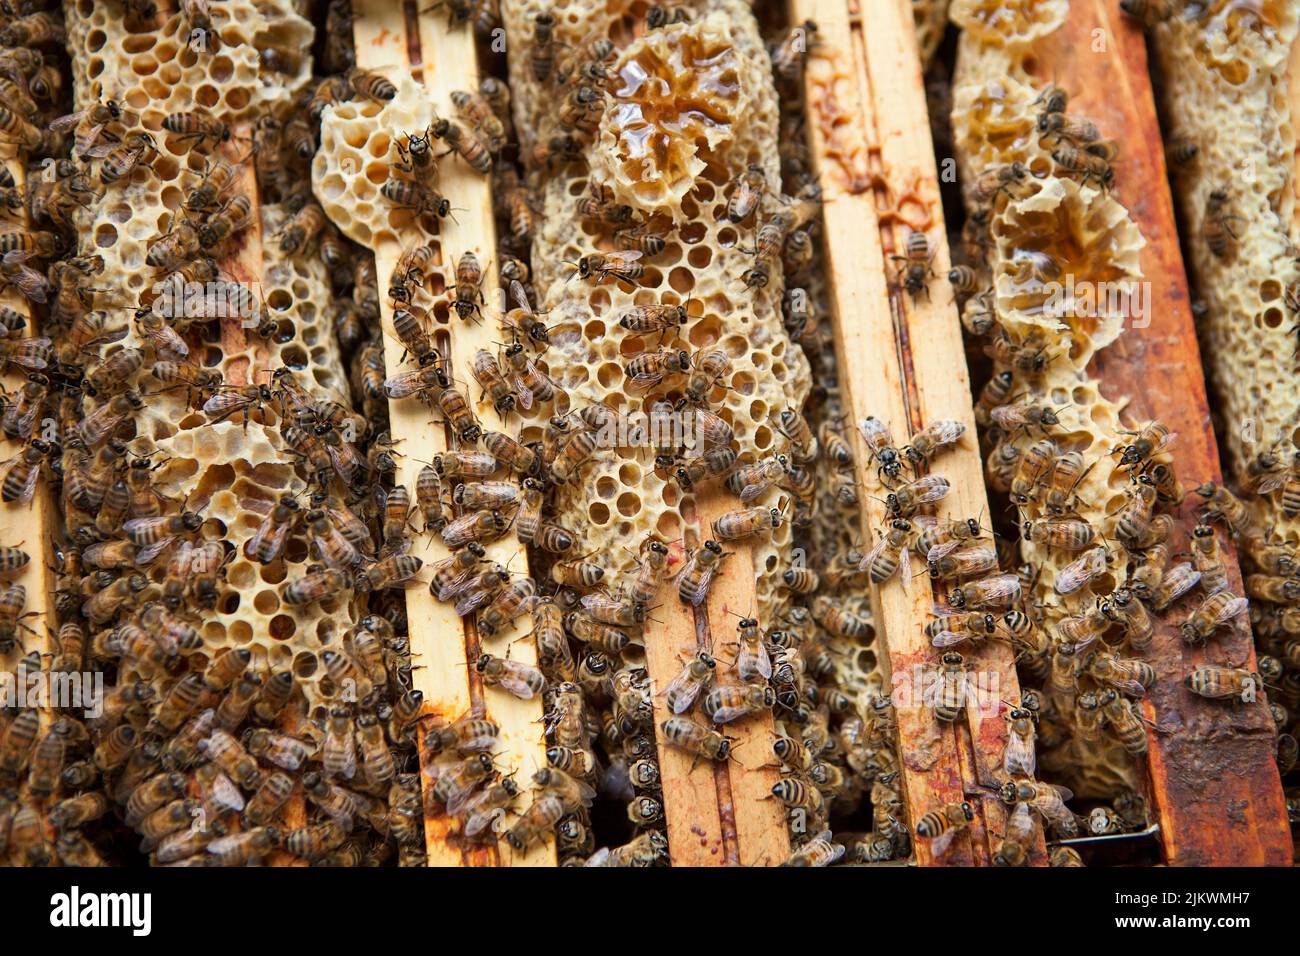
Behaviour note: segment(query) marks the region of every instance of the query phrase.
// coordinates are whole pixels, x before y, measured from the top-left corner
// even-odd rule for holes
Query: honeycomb
[[[1296,142],[1291,116],[1288,64],[1298,29],[1294,5],[1265,3],[1253,15],[1244,7],[1219,1],[1157,25],[1153,47],[1163,71],[1161,90],[1169,142],[1194,144],[1197,152],[1191,162],[1170,161],[1174,191],[1188,238],[1186,253],[1204,309],[1198,309],[1198,333],[1219,407],[1219,436],[1238,487],[1247,490],[1249,465],[1261,454],[1279,450],[1285,459],[1294,454],[1299,407],[1289,383],[1294,371],[1294,312],[1286,305],[1287,291],[1300,277],[1293,250],[1297,234],[1292,168]],[[1206,240],[1209,197],[1216,189],[1227,191],[1235,236],[1224,256],[1214,254]],[[1290,545],[1300,542],[1300,526],[1280,512],[1276,493],[1259,518]]]
[[[1043,404],[1060,422],[1050,427],[993,428],[988,435],[990,461],[1014,448],[1018,459],[1043,437],[1053,438],[1060,453],[1077,452],[1092,466],[1074,488],[1074,511],[1092,525],[1098,541],[1113,542],[1129,476],[1108,456],[1127,441],[1124,431],[1141,426],[1123,417],[1125,400],[1105,397],[1088,367],[1098,351],[1113,344],[1133,317],[1125,300],[1090,302],[1080,294],[1142,281],[1139,257],[1145,241],[1124,207],[1096,181],[1066,169],[1052,157],[1059,145],[1039,135],[1036,124],[1041,95],[1024,68],[1036,41],[1061,26],[1068,5],[1048,2],[1010,4],[955,1],[950,16],[963,29],[953,84],[953,130],[968,213],[992,207],[986,232],[977,240],[986,260],[971,259],[982,291],[967,299],[963,312],[969,330],[980,312],[989,311],[1011,343],[1049,358],[1040,370],[1017,370],[1007,400]],[[1135,764],[1109,733],[1099,736],[1074,732],[1074,686],[1060,687],[1046,674],[1052,654],[1030,668],[1020,667],[1027,686],[1039,685],[1043,676],[1063,726],[1040,741],[1040,768],[1083,797],[1102,798],[1136,784]],[[1116,547],[1101,572],[1079,589],[1063,595],[1056,590],[1061,574],[1080,554],[1021,538],[1020,558],[1041,572],[1030,602],[1041,606],[1041,624],[1048,635],[1057,635],[1064,619],[1081,614],[1124,582],[1131,556]],[[989,197],[981,193],[1000,168],[1021,163],[1024,178]],[[1024,520],[1048,517],[1039,493],[1022,506]],[[1092,686],[1086,673],[1069,683],[1084,691]],[[994,360],[994,375],[1011,367],[1006,356]]]
[[[314,28],[288,4],[221,8],[213,20],[223,48],[215,57],[199,56],[184,41],[188,31],[180,17],[170,17],[155,34],[130,32],[100,6],[85,3],[69,10],[69,36],[78,106],[93,105],[100,91],[139,113],[142,127],[159,133],[160,155],[154,163],[155,176],[136,172],[125,184],[115,183],[86,215],[83,231],[94,243],[81,251],[103,256],[106,274],[120,276],[124,296],[149,297],[157,277],[144,259],[152,242],[167,234],[180,203],[207,161],[200,151],[169,143],[160,135],[164,116],[200,102],[232,126],[264,111],[285,111],[310,78],[309,58],[286,83],[284,74],[266,75],[258,51],[273,45],[309,48]],[[208,657],[225,648],[249,646],[258,671],[292,668],[313,700],[321,677],[318,656],[323,646],[346,628],[317,606],[300,609],[280,605],[278,586],[301,571],[307,561],[292,562],[293,567],[260,566],[243,558],[243,544],[281,495],[303,490],[277,429],[258,422],[226,421],[213,426],[182,390],[153,395],[137,418],[135,451],[146,455],[156,448],[167,461],[154,475],[161,492],[202,512],[212,531],[234,544],[236,557],[224,568],[228,584],[238,590],[202,628]],[[284,256],[274,242],[264,245],[264,302],[283,329],[264,341],[249,333],[244,348],[231,352],[217,339],[195,348],[204,366],[221,372],[228,381],[266,381],[273,370],[285,366],[310,376],[314,388],[333,401],[344,397],[346,379],[339,350],[321,306],[331,297],[323,263]],[[262,233],[272,237],[287,216],[284,210],[269,205],[262,209]],[[122,347],[142,347],[142,336],[132,327]],[[130,313],[134,300],[103,303]]]
[[[630,356],[657,346],[657,336],[633,336],[618,328],[617,317],[630,306],[649,303],[686,304],[691,321],[667,347],[724,349],[732,371],[712,393],[714,411],[733,427],[742,464],[781,450],[782,438],[771,421],[784,408],[801,408],[810,384],[807,362],[781,326],[781,280],[775,270],[768,287],[748,293],[738,278],[749,267],[742,232],[723,217],[726,184],[751,164],[761,164],[769,181],[779,181],[777,102],[752,19],[742,3],[703,4],[694,20],[637,39],[621,50],[613,74],[639,77],[615,94],[583,163],[567,167],[544,181],[541,203],[545,211],[532,246],[533,279],[552,333],[545,368],[568,394],[571,409],[599,403],[629,415],[650,412],[645,399],[629,393],[623,367]],[[652,533],[669,542],[683,536],[682,516],[694,512],[694,496],[655,473],[649,449],[623,448],[599,452],[577,481],[564,486],[556,504],[611,581],[636,572],[636,561],[622,546]],[[593,285],[569,279],[570,263],[609,242],[575,207],[594,181],[604,185],[644,223],[661,214],[681,223],[634,289],[613,281]],[[513,102],[523,155],[542,137],[552,111],[522,61],[512,64]],[[785,525],[755,548],[754,563],[769,573],[758,578],[758,616],[765,620],[779,618],[783,602],[769,574],[789,561],[789,526]],[[634,8],[613,12],[575,4],[561,8],[557,40],[575,44],[594,31],[620,37]],[[669,39],[678,50],[709,58],[706,74],[662,104],[655,93],[677,85]],[[503,11],[509,41],[523,44],[543,4],[506,4]],[[699,123],[670,121],[655,135],[647,132],[646,118],[675,116],[698,97],[704,100]],[[734,86],[746,92],[743,111],[713,98]],[[629,143],[645,136],[659,143],[642,157]],[[752,504],[780,506],[778,493],[771,491]],[[736,127],[725,118],[743,114],[748,122]],[[771,208],[766,197],[756,216]]]
[[[320,232],[289,255],[291,225],[310,221],[310,193],[276,197],[269,181],[258,191],[248,144],[254,122],[288,115],[311,83],[314,29],[295,4],[224,4],[203,27],[174,12],[146,25],[87,1],[65,7],[78,158],[61,158],[74,138],[65,132],[42,141],[57,165],[29,156],[29,177],[68,180],[78,197],[62,221],[32,203],[41,224],[76,239],[68,251],[87,278],[60,272],[47,329],[56,342],[44,430],[55,428],[63,451],[61,476],[57,610],[48,669],[94,668],[106,679],[105,712],[81,722],[74,707],[42,716],[42,742],[33,756],[23,805],[53,826],[44,837],[29,828],[11,854],[14,863],[107,859],[101,839],[118,821],[142,835],[138,850],[156,864],[198,865],[272,861],[379,862],[393,852],[389,820],[407,815],[413,777],[400,773],[414,754],[393,711],[406,664],[396,642],[382,649],[384,680],[359,671],[359,632],[382,630],[380,616],[403,624],[385,591],[354,598],[351,579],[310,603],[290,603],[286,589],[326,557],[301,527],[286,533],[280,555],[264,565],[248,559],[244,549],[282,498],[320,489],[371,517],[371,509],[336,478],[307,475],[303,443],[285,439],[287,382],[297,383],[313,416],[331,410],[364,450],[369,427],[354,416],[348,361],[335,329],[339,291],[361,278],[339,264],[352,253]],[[239,741],[257,725],[296,735],[303,757],[250,756]],[[158,281],[178,265],[202,276],[202,253],[216,264],[181,311]],[[161,531],[156,549],[127,518],[142,511],[187,523],[178,540]],[[222,159],[232,166],[231,179],[206,212],[194,206],[195,189]],[[76,815],[98,791],[108,798],[106,827]],[[266,390],[224,416],[212,404],[255,386]],[[64,734],[51,786],[36,786],[51,765],[40,755]],[[397,834],[401,862],[420,862],[424,844]],[[188,231],[197,238],[192,253],[154,260]],[[337,821],[340,792],[369,826]],[[183,125],[203,122],[224,128],[196,142]],[[258,171],[288,157],[265,147],[256,151]],[[93,493],[85,475],[108,461],[106,484]],[[143,356],[118,378],[104,373],[133,351]],[[113,114],[81,141],[94,110]],[[364,681],[381,685],[381,693],[353,692]]]

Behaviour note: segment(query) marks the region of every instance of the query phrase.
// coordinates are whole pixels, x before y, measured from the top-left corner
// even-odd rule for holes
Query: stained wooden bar
[[[1108,398],[1129,398],[1128,414],[1133,424],[1157,418],[1178,435],[1173,457],[1185,486],[1222,479],[1195,334],[1142,31],[1109,0],[1073,0],[1066,23],[1034,49],[1039,80],[1068,88],[1071,110],[1094,120],[1103,135],[1122,144],[1122,162],[1116,167],[1117,195],[1147,239],[1140,258],[1145,282],[1150,282],[1149,327],[1128,329],[1114,344],[1098,353],[1094,369]],[[1148,770],[1166,858],[1173,866],[1290,865],[1293,846],[1275,756],[1277,735],[1264,703],[1236,707],[1201,698],[1182,687],[1183,678],[1198,664],[1227,662],[1253,670],[1256,659],[1248,621],[1241,617],[1205,648],[1189,648],[1178,635],[1186,610],[1157,616],[1156,636],[1146,658],[1156,668],[1157,680],[1142,705],[1150,722]],[[1178,508],[1175,540],[1187,542],[1200,502],[1192,495]],[[1221,540],[1232,591],[1243,594],[1237,557],[1230,541]],[[1104,55],[1093,51],[1092,40],[1101,35],[1111,42]]]

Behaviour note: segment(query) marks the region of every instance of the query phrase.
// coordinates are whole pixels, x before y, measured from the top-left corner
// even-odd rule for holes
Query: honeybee
[[[761,166],[752,164],[734,179],[734,186],[726,206],[726,216],[732,223],[740,223],[750,217],[758,206],[766,187],[766,178]]]
[[[0,288],[13,287],[31,302],[42,304],[48,301],[50,294],[50,285],[43,275],[25,264],[32,257],[31,253],[20,250],[13,250],[0,257]]]
[[[263,564],[269,564],[280,555],[289,531],[300,513],[300,507],[295,497],[285,494],[262,521],[254,535],[245,541],[244,554],[250,560]]]
[[[502,321],[504,326],[514,332],[524,335],[528,340],[546,347],[549,343],[549,329],[541,321],[529,301],[523,285],[517,280],[511,280],[509,284],[510,298],[516,302],[516,307],[508,311]]]
[[[1246,223],[1245,217],[1229,213],[1228,208],[1229,197],[1226,191],[1220,188],[1211,191],[1207,199],[1202,228],[1202,235],[1211,253],[1220,258],[1224,258],[1240,238],[1235,230],[1234,223]]]
[[[684,7],[664,5],[652,5],[647,9],[645,17],[645,24],[647,32],[671,25],[691,22],[692,18],[691,12]]]
[[[282,601],[291,606],[302,606],[330,599],[347,591],[350,584],[349,578],[344,571],[334,568],[329,568],[310,572],[302,577],[287,583],[281,591]]]
[[[497,153],[505,143],[505,126],[493,106],[480,92],[459,90],[451,92],[450,99],[458,114],[468,122],[475,131],[487,144],[491,152]]]
[[[1009,777],[1034,777],[1036,768],[1035,737],[1035,716],[1034,712],[1021,706],[1010,709],[1005,716],[1008,722],[1008,737],[1003,758],[1003,770]]]
[[[938,678],[937,699],[934,705],[935,717],[942,722],[951,722],[957,719],[964,710],[966,690],[966,666],[963,656],[956,651],[948,650],[941,657]]]
[[[676,469],[674,476],[682,490],[689,490],[699,483],[725,474],[735,465],[737,453],[733,447],[721,446],[709,450],[702,455],[688,460]]]
[[[1145,539],[1150,528],[1157,496],[1154,482],[1146,475],[1139,475],[1136,481],[1130,484],[1125,493],[1125,501],[1116,514],[1115,533],[1122,540],[1131,544],[1141,542]]]
[[[464,809],[465,817],[464,831],[466,836],[472,838],[486,830],[495,831],[521,791],[511,778],[506,777],[474,794],[466,804]]]
[[[919,508],[940,500],[948,494],[950,486],[946,478],[938,475],[927,475],[892,489],[885,497],[887,513],[894,518],[911,518]]]
[[[456,121],[448,119],[436,119],[431,129],[433,137],[445,141],[450,148],[444,155],[456,153],[475,171],[484,175],[490,174],[492,167],[492,158],[491,151],[476,134]]]
[[[834,600],[823,595],[819,595],[812,600],[811,615],[819,625],[834,636],[842,638],[859,639],[870,637],[873,632],[873,627],[869,618],[864,617],[847,610]]]
[[[1027,168],[1019,162],[990,167],[982,172],[976,181],[971,194],[973,202],[978,206],[985,206],[992,202],[1001,194],[1012,196],[1017,195],[1029,174]]]
[[[309,201],[289,218],[281,228],[278,234],[281,251],[288,255],[295,255],[309,246],[325,229],[327,222],[323,209],[313,201]]]
[[[683,390],[686,402],[691,405],[700,406],[706,402],[709,394],[732,369],[731,361],[725,351],[719,348],[705,348],[696,352],[691,358],[688,380]]]
[[[714,724],[724,724],[763,710],[770,710],[776,704],[776,694],[772,687],[765,685],[726,685],[716,686],[707,693],[703,701],[703,708],[705,713]]]
[[[1019,576],[1012,574],[1001,574],[960,585],[951,590],[948,595],[948,603],[954,608],[959,610],[969,608],[973,610],[1000,607],[1008,607],[1020,600],[1021,594],[1021,586]]]
[[[682,714],[689,709],[701,691],[711,682],[716,665],[714,658],[705,651],[699,651],[672,680],[664,691],[664,697],[673,714]]]
[[[515,392],[519,399],[521,407],[528,410],[534,402],[546,402],[554,400],[558,387],[545,373],[540,370],[521,343],[515,342],[507,346],[504,353],[511,369]]]
[[[228,238],[243,229],[249,224],[252,210],[251,202],[247,196],[241,193],[231,197],[198,228],[197,232],[200,242],[207,248],[215,247]]]
[[[599,283],[611,278],[633,284],[645,275],[645,264],[638,261],[644,254],[638,250],[595,253],[584,256],[575,262],[567,262],[575,268],[575,275],[583,279],[595,279]]]
[[[162,128],[173,134],[189,148],[206,144],[206,140],[211,140],[213,145],[229,141],[231,136],[229,127],[204,109],[167,114],[162,121]]]
[[[558,484],[564,484],[574,477],[582,466],[597,450],[597,433],[591,430],[581,429],[574,432],[564,443],[551,466],[551,479]]]
[[[1101,709],[1105,721],[1120,741],[1126,751],[1136,756],[1145,755],[1149,749],[1144,724],[1137,702],[1120,697],[1115,691],[1109,690],[1103,695]]]
[[[1115,590],[1101,606],[1104,613],[1112,619],[1123,623],[1130,646],[1137,651],[1141,651],[1150,646],[1154,633],[1154,626],[1148,613],[1131,588],[1122,587]]]
[[[908,546],[913,526],[906,520],[899,518],[890,521],[888,529],[881,534],[876,544],[861,560],[857,570],[867,572],[873,584],[880,585],[887,581],[902,567],[904,587],[911,576]]]
[[[976,545],[959,550],[928,562],[930,575],[934,579],[944,579],[975,576],[997,570],[998,566],[997,550],[991,546]]]
[[[619,325],[628,331],[638,334],[661,332],[666,336],[671,330],[680,330],[686,323],[689,317],[686,306],[681,304],[673,305],[654,304],[635,306],[626,311],[619,319]]]
[[[1155,611],[1162,612],[1199,583],[1200,573],[1189,562],[1180,562],[1167,570],[1156,587],[1150,593],[1149,602]]]
[[[1193,530],[1191,543],[1194,567],[1202,574],[1199,582],[1207,597],[1227,589],[1228,583],[1227,569],[1213,527],[1199,523]]]
[[[1246,506],[1231,492],[1224,487],[1209,482],[1194,489],[1195,493],[1206,499],[1206,519],[1224,519],[1235,536],[1244,537],[1254,528],[1254,520]]]
[[[713,577],[724,556],[723,548],[717,541],[707,540],[698,548],[691,551],[688,558],[674,580],[678,587],[679,600],[684,604],[699,606],[703,604],[708,594]]]
[[[1104,547],[1096,546],[1085,552],[1079,557],[1059,571],[1053,586],[1056,593],[1063,595],[1075,593],[1106,572],[1108,564],[1108,553]]]
[[[480,752],[469,755],[459,762],[440,771],[434,784],[431,795],[435,801],[444,805],[449,815],[459,814],[465,809],[475,789],[496,772],[492,757],[486,753]]]
[[[554,30],[556,25],[556,18],[548,13],[539,13],[534,18],[534,28],[532,44],[529,49],[529,64],[534,80],[541,84],[548,79],[554,66],[556,57]]]
[[[365,97],[381,104],[393,99],[398,94],[395,85],[382,74],[354,67],[346,74],[353,90]]]
[[[901,475],[904,458],[902,453],[894,446],[892,435],[887,425],[873,416],[868,416],[859,422],[859,429],[866,444],[871,460],[877,464],[877,475],[882,484],[888,484],[899,479]]]
[[[942,448],[959,440],[965,434],[966,428],[964,423],[953,420],[940,420],[926,426],[912,438],[912,442],[903,449],[904,456],[915,466],[931,462]]]
[[[999,796],[1006,805],[1012,806],[1020,802],[1028,803],[1030,807],[1038,812],[1064,835],[1073,835],[1078,831],[1073,814],[1064,805],[1064,801],[1072,799],[1073,793],[1066,787],[1029,780],[1018,780],[1005,782],[999,789]]]
[[[1184,623],[1181,628],[1182,637],[1189,644],[1203,644],[1210,639],[1218,628],[1248,611],[1248,602],[1246,598],[1239,597],[1226,590],[1221,590],[1208,596]]]
[[[1105,652],[1098,652],[1093,654],[1087,663],[1088,672],[1099,682],[1134,697],[1142,697],[1149,688],[1155,683],[1156,675],[1153,667],[1142,660],[1122,659]]]
[[[1243,702],[1254,702],[1263,687],[1263,682],[1258,673],[1243,669],[1211,665],[1203,665],[1194,669],[1184,680],[1184,686],[1199,696],[1215,699],[1237,698]]]
[[[982,640],[994,634],[995,628],[995,618],[990,614],[983,612],[970,612],[939,616],[926,625],[926,633],[931,639],[932,646],[939,648],[947,648],[971,639]]]
[[[929,811],[916,822],[915,829],[916,835],[931,842],[930,851],[937,858],[945,855],[955,837],[966,829],[974,819],[974,811],[970,803],[964,802],[948,804],[940,810]]]
[[[484,684],[491,686],[498,686],[519,699],[527,700],[539,695],[546,686],[546,679],[543,673],[536,667],[484,653],[475,661],[475,669],[482,677]]]
[[[938,249],[931,250],[928,239],[924,233],[914,231],[909,234],[905,247],[905,255],[891,255],[890,258],[901,263],[896,278],[899,285],[915,300],[923,291],[929,299],[928,280],[935,275],[932,268],[933,257],[937,254]]]

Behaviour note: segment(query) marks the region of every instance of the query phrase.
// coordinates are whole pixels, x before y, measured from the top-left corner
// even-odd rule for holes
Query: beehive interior
[[[728,779],[776,766],[792,864],[907,861],[920,820],[905,820],[887,674],[873,630],[860,511],[844,430],[855,427],[834,352],[833,317],[799,68],[817,33],[740,0],[694,0],[669,9],[637,0],[501,0],[504,57],[485,23],[436,13],[437,30],[476,34],[486,87],[508,91],[507,105],[478,102],[503,127],[499,142],[458,150],[452,136],[489,139],[470,114],[435,99],[403,62],[357,74],[346,4],[284,0],[212,4],[209,24],[172,11],[137,19],[90,0],[67,0],[49,21],[64,31],[0,53],[0,100],[41,134],[5,138],[18,193],[10,224],[58,247],[4,258],[5,302],[32,317],[30,334],[49,336],[39,412],[23,425],[13,411],[28,368],[10,359],[5,380],[6,511],[17,460],[53,443],[39,477],[59,558],[51,618],[0,642],[4,671],[40,649],[43,669],[100,673],[108,694],[102,717],[47,706],[0,711],[0,858],[10,863],[420,865],[435,839],[466,862],[499,862],[553,842],[560,865],[670,864],[668,754],[681,745],[663,728],[665,689],[679,671],[648,652],[639,625],[666,604],[710,635],[714,681],[680,717],[743,742]],[[1043,503],[1046,477],[1012,510],[1019,522],[1073,515],[1090,523],[1107,559],[1081,589],[1064,586],[1081,553],[1023,538],[997,514],[1002,564],[1034,569],[1022,610],[1044,637],[1018,659],[1021,686],[1038,691],[1038,780],[1069,785],[1087,816],[1047,823],[1049,840],[1086,826],[1144,830],[1143,769],[1118,721],[1079,707],[1111,689],[1089,662],[1092,651],[1141,658],[1119,619],[1107,617],[1088,653],[1062,635],[1154,559],[1122,526],[1134,483],[1115,455],[1141,427],[1096,376],[1094,359],[1134,334],[1126,309],[1058,307],[1057,279],[1085,288],[1141,283],[1144,236],[1102,176],[1110,167],[1085,134],[1044,135],[1040,122],[1087,123],[1077,112],[1049,110],[1030,69],[1036,45],[1065,22],[1067,0],[913,2],[918,50],[935,104],[948,103],[967,228],[951,242],[974,279],[962,306],[973,358],[993,352],[990,379],[1017,366],[1000,399],[976,406],[992,501],[1005,500],[1015,470],[1044,436],[1091,466],[1054,511]],[[1299,302],[1288,71],[1297,18],[1285,5],[1217,3],[1158,24],[1168,138],[1200,148],[1174,178],[1203,313],[1199,325],[1231,471],[1261,534],[1238,535],[1260,575],[1297,541],[1288,485],[1257,499],[1244,494],[1261,451],[1295,460],[1294,321]],[[463,531],[476,493],[513,499],[480,512],[523,558],[446,635],[405,599],[458,553],[417,510],[386,539],[386,506],[432,434],[443,447],[438,510]],[[457,272],[467,250],[445,245],[437,193],[451,168],[490,182],[498,247],[481,250],[483,298]],[[1284,687],[1279,727],[1300,703],[1300,617],[1277,583],[1255,579],[1251,618]],[[751,605],[693,609],[678,588],[739,508],[767,527],[733,547],[718,571]],[[160,278],[213,267],[201,286],[250,290],[243,314],[165,316]],[[455,662],[469,708],[453,714],[413,691],[421,641],[438,641],[451,660],[481,649],[500,660]],[[741,687],[736,620],[753,616],[775,672],[749,680],[754,714],[714,725],[712,695]],[[488,449],[463,414],[515,440],[541,463],[455,477],[452,461]],[[505,408],[453,344],[458,329],[483,329],[512,399]],[[449,721],[479,717],[506,723],[493,759],[436,740]],[[1226,256],[1204,240],[1210,194],[1229,188]],[[196,517],[151,555],[141,517]],[[250,553],[288,506],[291,528],[271,560]],[[657,306],[683,310],[670,328],[638,331],[628,317]],[[402,309],[413,315],[437,362],[389,329]],[[419,277],[379,269],[423,242],[430,256]],[[668,555],[650,595],[632,599],[654,542]],[[734,453],[723,474],[681,477],[719,444]],[[696,410],[714,415],[727,440],[693,446]],[[144,358],[121,379],[85,377],[136,349]],[[224,160],[233,176],[206,205],[193,197]],[[541,699],[539,723],[508,709],[509,694]],[[1048,426],[1010,422],[1015,404],[1054,414]],[[687,438],[660,442],[645,429],[666,414]],[[0,584],[38,581],[34,541],[31,567],[0,571]],[[762,184],[752,211],[732,216],[743,182]],[[510,355],[554,388],[514,383]],[[541,744],[551,767],[530,766],[518,753]],[[600,601],[635,620],[601,626]],[[31,293],[36,265],[48,274],[49,296]],[[360,578],[402,568],[373,591]],[[468,414],[447,401],[449,383],[465,397]],[[1176,444],[1149,457],[1176,467]],[[512,608],[497,598],[532,581]]]

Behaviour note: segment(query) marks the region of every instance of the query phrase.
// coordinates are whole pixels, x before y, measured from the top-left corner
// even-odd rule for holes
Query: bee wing
[[[760,676],[765,680],[770,680],[773,671],[771,660],[766,646],[764,642],[760,640],[757,644],[755,651],[756,663],[756,669]]]
[[[412,370],[397,374],[386,379],[383,385],[385,393],[389,398],[400,398],[409,396],[419,390],[423,384],[422,370]]]
[[[742,705],[740,706],[723,706],[719,707],[710,715],[714,724],[724,724],[745,716],[749,713],[749,709]]]
[[[440,586],[438,594],[438,600],[444,602],[448,601],[462,593],[473,578],[472,568],[461,571],[454,577]]]
[[[41,469],[38,465],[32,468],[26,478],[18,497],[18,501],[25,505],[32,501]]]
[[[231,389],[223,391],[219,391],[208,399],[204,404],[202,410],[208,415],[224,415],[229,414],[237,410],[246,403],[246,399],[238,390]]]
[[[886,536],[881,535],[871,549],[862,559],[858,565],[858,571],[863,572],[867,570],[883,552],[887,546],[888,540]]]
[[[917,504],[928,504],[943,499],[949,492],[950,486],[946,480],[934,482],[927,486],[924,491],[917,495],[916,500]]]
[[[912,576],[911,567],[910,549],[905,545],[900,551],[900,568],[902,585],[905,593],[910,593],[910,580]]]
[[[939,648],[944,648],[954,646],[963,642],[969,639],[969,634],[944,630],[940,632],[933,637],[932,642],[932,646]]]
[[[1018,576],[1013,574],[1005,574],[986,579],[982,582],[986,585],[984,592],[988,600],[993,602],[1008,601],[1014,602],[1019,599],[1021,588]]]
[[[1146,688],[1139,682],[1135,680],[1123,678],[1109,680],[1108,682],[1117,689],[1133,697],[1140,698],[1145,696]]]
[[[606,253],[605,258],[611,263],[617,265],[631,264],[643,256],[643,252],[636,250],[623,250]]]
[[[218,772],[212,779],[211,788],[207,795],[218,808],[240,812],[245,808],[245,801],[239,789],[224,772]]]
[[[701,576],[691,602],[692,606],[700,606],[704,601],[709,591],[711,580],[717,565],[713,565],[706,569]]]
[[[55,118],[48,123],[48,129],[54,132],[58,132],[75,127],[86,116],[87,110],[78,111]],[[92,128],[97,130],[102,128],[103,123]]]
[[[1097,574],[1091,552],[1070,563],[1060,571],[1054,584],[1054,588],[1057,593],[1063,595],[1073,593],[1088,583]]]
[[[478,512],[467,514],[455,519],[444,528],[441,533],[444,543],[452,547],[457,547],[470,541],[474,536],[473,531],[478,519]]]
[[[517,373],[512,372],[510,377],[511,381],[511,387],[515,395],[517,403],[522,410],[527,411],[531,409],[534,403],[533,391],[529,388],[524,379]]]
[[[1283,471],[1269,475],[1263,476],[1258,482],[1256,486],[1256,493],[1261,495],[1268,494],[1279,489],[1285,485],[1290,477],[1290,473],[1288,469]]]
[[[1034,837],[1034,826],[1032,814],[1027,803],[1019,802],[1008,819],[1006,827],[1006,834],[1008,838],[1026,841]]]
[[[175,539],[173,536],[168,536],[152,545],[140,548],[135,557],[135,563],[140,566],[150,565]]]
[[[611,854],[610,847],[601,847],[592,854],[584,864],[584,867],[608,867]]]
[[[469,801],[474,795],[475,788],[478,782],[476,779],[454,785],[448,795],[446,806],[446,812],[450,815],[456,815],[466,808]]]
[[[645,391],[653,387],[663,380],[664,376],[663,373],[643,373],[632,377],[628,387],[634,391]]]
[[[1165,580],[1176,580],[1177,586],[1161,594],[1161,604],[1166,605],[1171,604],[1198,584],[1201,577],[1201,572],[1193,569],[1189,562],[1183,562],[1166,571]]]
[[[931,434],[937,444],[946,445],[958,441],[966,432],[965,424],[956,420],[941,420],[930,425]]]
[[[465,826],[465,834],[471,838],[485,830],[489,830],[494,833],[499,832],[499,823],[505,819],[507,811],[503,808],[496,808],[477,812],[468,817]]]
[[[688,667],[675,676],[664,691],[664,696],[669,702],[670,708],[674,714],[681,714],[689,709],[697,697],[704,684],[704,680],[694,677]]]
[[[878,448],[892,444],[892,437],[887,426],[877,418],[866,418],[859,421],[858,426],[861,433],[867,444],[873,451]]]
[[[1248,607],[1248,600],[1243,597],[1238,597],[1233,600],[1226,603],[1219,609],[1215,616],[1215,622],[1216,626],[1224,623],[1238,616],[1246,611]]]
[[[603,614],[613,613],[622,607],[621,603],[606,595],[593,593],[584,595],[581,600],[581,606],[594,616],[598,617]]]
[[[522,283],[518,279],[510,281],[509,290],[510,297],[514,299],[519,308],[530,314],[534,313]]]
[[[269,545],[268,552],[269,557],[267,563],[276,559],[279,555],[282,549],[292,522],[275,522],[269,515],[259,527],[255,535],[245,543],[245,556],[250,560],[254,560],[252,556],[265,544]]]
[[[492,590],[485,588],[477,588],[463,596],[455,605],[455,611],[459,616],[464,617],[472,613],[486,604],[495,595]]]
[[[743,503],[748,504],[760,497],[772,484],[771,480],[765,475],[756,482],[744,485],[740,493],[740,499]]]
[[[962,828],[957,828],[953,827],[945,831],[930,842],[930,846],[931,852],[934,857],[941,857],[946,855],[958,833],[962,832]]]
[[[532,699],[535,695],[533,688],[529,685],[527,681],[520,677],[507,675],[498,682],[502,688],[517,698],[524,700]]]

